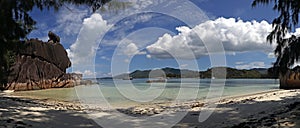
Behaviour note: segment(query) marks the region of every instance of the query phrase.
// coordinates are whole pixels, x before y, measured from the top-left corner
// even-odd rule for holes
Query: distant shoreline
[[[243,69],[239,69],[227,67],[216,67],[210,68],[205,71],[196,71],[185,69],[179,69],[167,67],[165,68],[149,70],[136,70],[130,73],[125,73],[111,77],[104,77],[101,79],[111,79],[113,78],[118,79],[129,78],[129,77],[134,79],[143,78],[155,78],[159,77],[170,78],[199,78],[203,79],[216,78],[222,78],[226,77],[228,79],[278,79],[278,76],[272,72],[272,68],[263,68]],[[213,72],[219,72],[214,74],[216,76],[213,76]]]

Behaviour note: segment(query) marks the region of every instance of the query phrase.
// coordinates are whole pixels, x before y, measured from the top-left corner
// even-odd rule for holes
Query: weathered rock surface
[[[40,60],[48,62],[54,65],[58,68],[65,72],[66,69],[71,66],[71,63],[67,55],[67,53],[63,46],[59,43],[52,44],[47,42],[47,43],[35,39],[31,39],[31,40],[24,43],[24,48],[21,48],[19,52],[20,52],[20,55],[24,55],[29,56],[40,59]]]
[[[71,63],[64,48],[59,42],[51,43],[54,40],[50,40],[47,42],[43,42],[39,40],[35,39],[28,40],[30,41],[20,43],[20,47],[17,54],[15,58],[15,63],[11,66],[10,71],[8,78],[8,83],[5,87],[5,89],[18,91],[56,88],[73,87],[81,82],[82,76],[81,74],[67,74],[66,69],[71,66]]]

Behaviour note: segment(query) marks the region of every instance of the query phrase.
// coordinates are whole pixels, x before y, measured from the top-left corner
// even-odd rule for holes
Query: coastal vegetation
[[[300,6],[300,2],[296,0],[254,0],[252,4],[253,8],[261,4],[264,5],[269,5],[267,4],[273,5],[273,10],[279,13],[279,16],[275,18],[274,19],[272,23],[273,25],[273,29],[270,33],[267,38],[267,41],[272,44],[276,43],[277,47],[274,51],[277,58],[276,62],[274,63],[274,67],[277,71],[277,72],[282,74],[284,75],[288,69],[289,69],[299,60],[300,56],[300,37],[296,37],[298,36],[292,32],[295,32],[298,26],[299,20]]]
[[[173,78],[203,78],[203,79],[207,78],[211,78],[213,77],[212,72],[212,70],[219,69],[223,69],[225,68],[227,74],[226,78],[231,79],[275,79],[278,77],[272,72],[274,68],[263,68],[243,69],[238,69],[227,67],[218,67],[210,68],[205,71],[196,71],[185,69],[178,69],[166,67],[166,68],[150,70],[137,70],[132,72],[128,74],[122,74],[114,77],[114,78],[121,79],[126,77],[139,78],[147,78],[151,77],[156,78],[160,77]],[[159,72],[159,71],[163,71],[164,72]]]

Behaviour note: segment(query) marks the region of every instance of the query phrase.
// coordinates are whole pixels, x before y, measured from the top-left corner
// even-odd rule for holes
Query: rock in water
[[[66,69],[71,66],[71,62],[67,55],[67,53],[63,46],[59,43],[48,43],[53,40],[49,40],[48,42],[43,42],[39,40],[35,39],[30,40],[25,42],[20,42],[20,47],[17,54],[15,58],[15,63],[11,66],[9,75],[8,76],[8,83],[5,89],[18,91],[31,90],[44,89],[53,88],[74,87],[78,82],[79,84],[82,77],[82,74],[67,74]]]

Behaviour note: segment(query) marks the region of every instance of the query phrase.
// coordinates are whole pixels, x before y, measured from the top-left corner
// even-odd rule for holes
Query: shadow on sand
[[[228,101],[228,103],[219,105],[216,110],[206,121],[199,123],[198,120],[200,111],[190,112],[174,127],[190,127],[213,128],[217,128],[221,127],[221,128],[225,127],[238,128],[242,128],[273,127],[291,127],[300,128],[300,94],[299,94],[295,96],[290,96],[278,99],[279,100],[259,101],[259,99],[263,97],[257,97],[245,99],[237,102],[232,101]],[[275,92],[273,95],[277,95]]]
[[[56,110],[51,107],[37,101],[33,100],[22,99],[9,97],[0,97],[0,103],[1,101],[0,110],[0,116],[1,114],[0,123],[0,127],[3,128],[7,127],[22,128],[32,127],[37,128],[50,128],[48,127],[57,128],[85,128],[94,127],[92,128],[100,127],[92,120],[87,117],[85,113],[76,111],[68,110]]]
[[[236,101],[234,100],[228,100],[226,103],[218,105],[214,112],[206,121],[202,122],[198,122],[200,111],[188,111],[187,113],[183,112],[168,112],[164,114],[153,115],[160,118],[157,120],[151,120],[150,116],[144,116],[124,119],[117,116],[113,114],[104,115],[98,118],[98,120],[108,119],[110,120],[108,123],[114,122],[115,126],[124,126],[137,127],[147,127],[162,126],[179,128],[183,127],[194,128],[230,128],[273,127],[300,127],[300,94],[293,96],[288,96],[274,100],[260,100],[260,99],[274,95],[276,97],[277,93],[275,91],[274,93],[264,94],[259,96],[251,97],[241,100]],[[178,114],[184,114],[183,118],[181,118],[178,123],[175,121],[179,118]],[[106,126],[110,124],[105,124]]]
[[[106,124],[102,125],[103,127],[112,125],[120,127],[125,126],[124,123],[129,126],[136,127],[152,127],[157,125],[160,126],[185,127],[218,128],[228,127],[235,128],[258,127],[300,127],[300,94],[293,96],[289,96],[274,100],[260,101],[261,98],[270,96],[271,95],[277,95],[277,93],[272,94],[264,94],[260,96],[252,97],[237,101],[230,99],[223,104],[218,105],[213,114],[204,122],[198,122],[200,111],[187,111],[182,108],[182,112],[168,112],[152,116],[145,116],[128,118],[124,119],[112,113],[107,112],[107,113],[95,118],[99,120],[110,120],[107,122],[101,122]],[[101,127],[92,120],[88,118],[86,113],[77,111],[67,110],[58,110],[52,109],[44,104],[36,101],[9,97],[0,97],[1,106],[0,111],[1,118],[0,121],[0,127],[43,127],[45,128],[52,127],[74,128]],[[151,117],[159,117],[152,120]],[[91,113],[97,115],[98,113]],[[182,118],[178,117],[182,116]]]

